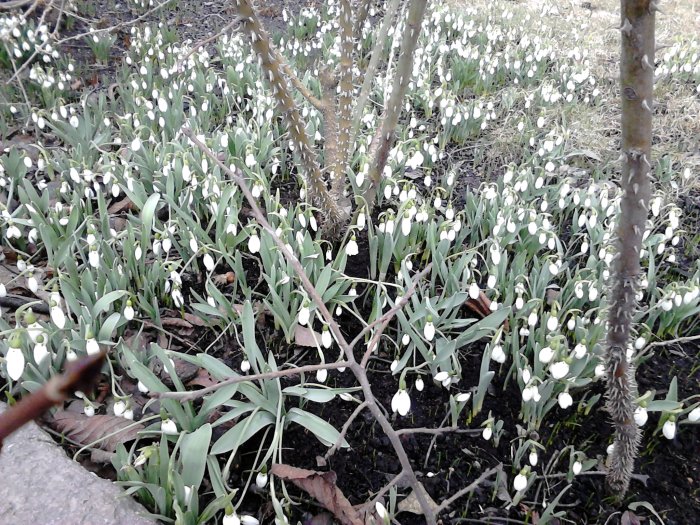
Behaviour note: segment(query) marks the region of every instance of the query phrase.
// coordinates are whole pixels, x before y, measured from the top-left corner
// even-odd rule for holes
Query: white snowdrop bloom
[[[99,268],[100,264],[100,258],[98,250],[90,249],[88,258],[90,266],[94,268]]]
[[[528,458],[528,460],[531,466],[536,466],[538,462],[538,456],[537,452],[534,449],[530,451]]]
[[[397,412],[402,416],[406,416],[410,410],[411,404],[410,396],[405,389],[399,389],[394,395],[392,399],[391,406],[392,410],[395,414]]]
[[[376,512],[380,519],[384,521],[388,521],[390,517],[388,512],[387,510],[381,502],[377,501],[375,505]]]
[[[323,345],[326,349],[330,348],[332,346],[333,340],[331,333],[327,326],[324,326],[324,328],[321,335],[321,341]]]
[[[646,408],[642,406],[638,406],[635,410],[634,415],[634,419],[637,426],[642,427],[645,425],[648,419],[648,413]]]
[[[489,441],[493,435],[493,431],[491,426],[489,425],[484,428],[482,432],[482,438],[487,441]]]
[[[257,487],[261,489],[265,487],[267,485],[268,479],[268,474],[264,472],[258,472],[255,483]]]
[[[495,345],[491,352],[491,359],[498,363],[503,364],[506,359],[506,355],[501,345]]]
[[[203,260],[204,265],[209,272],[213,272],[215,268],[215,262],[213,258],[210,253],[205,253]]]
[[[641,337],[637,337],[635,341],[634,346],[636,350],[640,350],[643,349],[646,343],[646,339],[645,338],[640,336]]]
[[[572,397],[567,390],[559,394],[557,400],[559,405],[562,409],[566,409],[573,405],[573,401]]]
[[[359,230],[363,230],[366,224],[366,216],[364,211],[360,212],[358,216],[356,225]]]
[[[348,256],[353,256],[358,254],[359,253],[359,249],[358,244],[357,244],[355,235],[353,235],[350,240],[347,244],[345,248],[345,251]]]
[[[700,421],[700,405],[689,412],[688,417],[688,421],[695,423],[699,421]]]
[[[113,411],[114,415],[118,417],[122,417],[127,409],[128,407],[126,403],[122,400],[119,400],[114,403],[113,407]]]
[[[402,344],[405,346],[409,344],[410,340],[410,336],[408,333],[404,333],[402,337]]]
[[[674,439],[676,432],[676,424],[674,420],[670,419],[663,424],[662,430],[663,434],[666,439],[670,440]]]
[[[605,375],[605,368],[604,364],[601,363],[596,366],[594,371],[594,375],[597,377],[601,377]]]
[[[597,299],[598,295],[598,291],[596,287],[592,285],[589,289],[588,296],[589,301],[593,302]]]
[[[466,403],[471,397],[471,393],[461,393],[456,396],[456,401],[462,403]]]
[[[70,117],[69,122],[72,127],[77,128],[78,128],[79,124],[79,120],[77,116],[75,115],[74,115]]]
[[[169,418],[167,418],[161,421],[161,432],[166,435],[178,435],[179,433],[178,428],[176,422]]]
[[[541,363],[546,364],[550,362],[554,356],[554,351],[550,346],[545,346],[540,350],[538,354],[538,358]]]
[[[406,162],[406,166],[412,169],[416,169],[424,163],[424,157],[420,151],[421,150],[417,150]]]
[[[133,420],[134,418],[134,413],[132,409],[131,408],[127,408],[124,412],[122,416],[124,418],[129,420]]]
[[[132,140],[131,145],[131,151],[136,152],[140,150],[142,145],[141,141],[139,137],[136,137]]]
[[[534,392],[533,391],[533,387],[531,386],[527,386],[523,389],[522,394],[522,399],[524,402],[528,402],[532,400]]]
[[[432,341],[435,335],[436,330],[432,321],[432,316],[428,316],[426,324],[424,326],[424,335],[427,341]]]
[[[524,300],[521,295],[516,298],[515,304],[515,308],[518,310],[522,309],[524,305]]]
[[[85,403],[83,410],[84,414],[88,417],[91,417],[95,415],[95,409],[93,405]]]
[[[316,378],[319,383],[324,383],[326,380],[328,376],[328,371],[325,369],[320,369],[322,370],[318,370],[316,374]]]
[[[552,315],[548,318],[547,323],[547,329],[550,331],[555,331],[558,327],[558,319],[557,317]]]
[[[123,313],[123,315],[126,319],[130,321],[134,319],[135,313],[131,300],[129,298],[126,303]]]
[[[140,392],[145,394],[149,392],[149,388],[141,381],[139,380],[137,384],[137,387]]]
[[[611,444],[607,446],[606,451],[607,455],[612,455],[613,451],[614,453],[614,447],[615,449],[614,443]]]
[[[171,294],[173,302],[175,307],[178,308],[182,307],[184,304],[184,298],[180,289],[179,288],[175,288],[172,292]]]
[[[417,391],[422,392],[424,388],[424,382],[422,378],[420,377],[418,377],[415,382],[415,387]]]
[[[534,311],[529,314],[528,319],[528,325],[532,327],[536,325],[538,320],[538,316],[536,312]]]
[[[246,359],[244,359],[241,363],[240,368],[243,373],[247,373],[250,370],[251,366],[250,362]]]
[[[401,223],[401,229],[402,233],[404,236],[408,236],[410,234],[411,230],[411,220],[409,215],[407,211],[403,216]]]
[[[86,350],[88,355],[92,355],[96,354],[100,352],[100,348],[98,343],[94,337],[89,337],[86,341]]]
[[[587,352],[587,347],[582,343],[578,343],[574,348],[573,353],[574,351],[574,357],[577,359],[581,359],[586,356]]]
[[[35,294],[37,293],[39,287],[38,282],[36,278],[32,272],[27,278],[27,288]]]
[[[572,471],[574,475],[579,475],[582,469],[582,463],[579,461],[575,461],[572,466]]]
[[[524,384],[530,383],[529,382],[531,378],[531,373],[529,369],[528,368],[524,368],[521,373],[521,376]]]
[[[299,311],[298,314],[298,323],[301,325],[307,325],[309,321],[310,317],[310,310],[307,304],[302,304],[302,306]]]
[[[501,254],[500,250],[498,246],[494,244],[494,245],[491,246],[490,254],[493,264],[497,266],[500,263],[501,259]]]
[[[468,292],[470,298],[475,300],[479,298],[480,294],[480,289],[477,283],[473,281],[470,285]]]
[[[528,483],[528,479],[526,474],[522,471],[517,475],[515,476],[513,484],[514,489],[519,492],[526,489]]]
[[[399,363],[400,362],[396,359],[394,360],[393,360],[390,366],[390,370],[392,373],[395,372],[398,367]]]
[[[245,158],[245,164],[248,168],[252,168],[256,165],[256,161],[255,157],[252,153],[248,152]]]
[[[261,247],[261,242],[258,235],[255,231],[248,239],[248,248],[250,253],[254,254],[259,252]]]
[[[44,336],[40,335],[34,345],[33,351],[34,363],[39,364],[50,354],[46,345],[46,340]]]
[[[198,244],[196,239],[193,234],[190,236],[189,245],[190,249],[193,253],[197,253],[198,251]]]
[[[446,371],[441,371],[434,376],[434,380],[438,382],[442,382],[448,379],[450,374]]]
[[[550,369],[551,374],[554,379],[562,379],[568,374],[569,370],[569,364],[564,361],[560,361],[553,364]]]
[[[25,358],[18,341],[11,342],[8,351],[5,357],[7,373],[10,378],[14,381],[16,381],[20,379],[24,371],[25,365]]]

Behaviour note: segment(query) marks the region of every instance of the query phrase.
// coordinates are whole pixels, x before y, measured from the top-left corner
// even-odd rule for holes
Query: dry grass
[[[515,12],[514,20],[529,13],[533,18],[527,25],[533,32],[555,40],[562,50],[578,48],[587,50],[591,65],[591,70],[598,82],[602,103],[595,106],[581,104],[568,111],[565,117],[569,131],[569,149],[591,151],[606,165],[618,158],[619,114],[618,62],[619,52],[619,1],[603,0],[556,2],[552,0],[526,0],[519,2],[500,0],[492,2],[481,0],[467,2],[463,0],[450,0],[456,10],[461,5],[476,7],[485,13],[498,13],[505,8]],[[654,157],[669,156],[696,174],[694,185],[700,186],[700,98],[691,86],[666,80],[657,84],[654,129]],[[663,13],[657,15],[657,43],[660,48],[679,42],[697,40],[700,33],[700,0],[670,0],[662,2]],[[517,158],[513,140],[518,131],[514,129],[516,119],[502,119],[483,139],[483,145],[487,152],[483,159],[486,170],[495,170]]]

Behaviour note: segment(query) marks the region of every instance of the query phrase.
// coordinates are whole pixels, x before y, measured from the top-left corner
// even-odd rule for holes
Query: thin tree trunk
[[[620,498],[628,489],[640,440],[640,432],[634,420],[637,393],[634,368],[626,356],[632,337],[632,318],[636,308],[635,298],[640,271],[640,255],[651,193],[651,158],[655,31],[655,3],[648,0],[621,0],[621,51],[620,84],[622,103],[622,133],[621,158],[623,163],[621,187],[623,192],[617,230],[617,253],[612,284],[607,337],[607,408],[612,417],[615,433],[614,449],[611,455],[607,479],[608,486]]]

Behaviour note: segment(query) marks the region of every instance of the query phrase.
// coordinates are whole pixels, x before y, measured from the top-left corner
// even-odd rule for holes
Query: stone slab
[[[0,456],[0,523],[20,525],[154,525],[158,522],[144,516],[146,510],[114,484],[91,473],[67,456],[49,435],[32,422],[10,436],[4,443]],[[0,413],[6,409],[5,403],[0,403]]]

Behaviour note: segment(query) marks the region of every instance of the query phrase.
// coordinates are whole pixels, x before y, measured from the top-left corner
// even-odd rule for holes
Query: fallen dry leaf
[[[53,419],[49,420],[50,425],[72,440],[82,445],[94,443],[96,447],[109,452],[114,452],[119,444],[133,440],[138,437],[138,432],[146,428],[141,424],[124,418],[111,415],[97,415],[90,417],[83,414],[70,411],[59,410],[54,414]]]
[[[342,525],[363,525],[363,521],[358,511],[354,508],[336,485],[337,478],[335,472],[331,471],[325,472],[320,472],[302,469],[283,464],[273,464],[271,473],[282,480],[289,481],[309,494],[336,517]]]
[[[197,373],[198,374],[185,385],[188,386],[199,386],[204,388],[212,386],[219,383],[216,379],[212,377],[210,373],[204,368],[200,368]]]
[[[408,512],[414,514],[422,515],[423,511],[414,490],[409,495],[398,503],[397,508],[397,514],[403,512]],[[440,506],[426,493],[428,505],[435,511]]]
[[[110,205],[108,209],[108,213],[114,215],[121,213],[122,211],[134,209],[134,203],[127,197]]]
[[[321,334],[315,331],[308,327],[297,324],[295,328],[295,344],[299,346],[310,347],[314,348],[318,347],[321,341]]]

